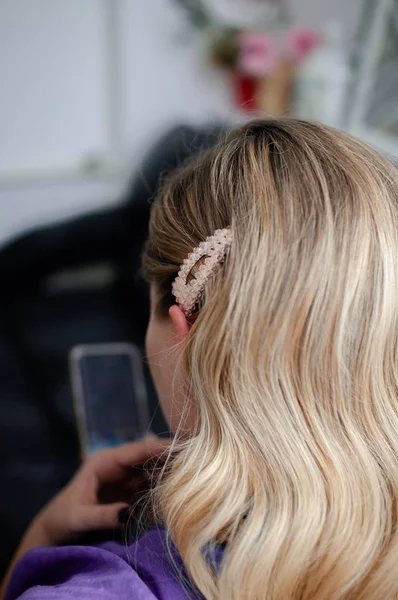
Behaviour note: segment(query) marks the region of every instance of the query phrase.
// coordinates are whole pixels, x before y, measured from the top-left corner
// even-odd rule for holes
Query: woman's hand
[[[0,588],[0,600],[4,597],[11,574],[16,563],[27,551],[35,547],[56,545],[71,540],[77,535],[88,531],[108,529],[119,527],[118,512],[129,505],[135,494],[145,489],[147,481],[143,466],[149,459],[158,459],[171,443],[150,435],[142,441],[128,444],[115,449],[99,451],[88,458],[71,481],[39,514],[33,521],[21,542]],[[108,503],[102,505],[101,498]]]
[[[142,466],[150,459],[157,458],[164,453],[170,442],[161,440],[152,435],[139,442],[127,444],[115,449],[101,450],[86,459],[81,468],[70,482],[37,516],[31,526],[32,534],[47,540],[47,545],[55,545],[73,539],[76,535],[95,530],[111,529],[119,526],[118,513],[130,504],[135,495],[147,487],[147,478]],[[101,503],[101,498],[105,500],[106,504]]]

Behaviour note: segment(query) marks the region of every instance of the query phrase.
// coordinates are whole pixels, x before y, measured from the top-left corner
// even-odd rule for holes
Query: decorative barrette
[[[232,232],[230,227],[217,230],[190,253],[181,266],[177,276],[172,285],[172,292],[176,299],[177,304],[181,307],[187,317],[191,316],[203,292],[205,286],[210,277],[216,272],[218,265],[224,261],[232,241]],[[188,282],[188,278],[193,268],[202,257],[206,257],[203,263]]]

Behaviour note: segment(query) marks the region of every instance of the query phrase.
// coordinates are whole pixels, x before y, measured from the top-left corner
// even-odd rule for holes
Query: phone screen
[[[76,410],[83,453],[87,455],[99,449],[116,446],[139,439],[147,433],[149,424],[147,412],[145,387],[141,359],[137,348],[128,344],[106,344],[93,346],[79,346],[71,352],[73,384]]]

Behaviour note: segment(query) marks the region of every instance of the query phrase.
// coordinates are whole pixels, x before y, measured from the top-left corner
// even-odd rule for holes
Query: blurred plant
[[[222,27],[233,27],[245,29],[262,25],[275,26],[286,25],[288,20],[288,11],[286,5],[286,0],[176,0],[186,11],[191,22],[195,27],[202,28],[210,25]]]
[[[231,0],[175,0],[185,10],[192,26],[204,32],[208,39],[209,53],[213,62],[218,66],[230,69],[238,69],[245,73],[256,77],[268,72],[273,68],[281,55],[291,58],[296,62],[301,62],[320,42],[319,34],[311,30],[287,28],[288,18],[284,0],[258,0],[254,1],[244,0],[230,4]],[[229,8],[236,19],[238,12],[243,15],[243,11],[257,10],[262,9],[263,23],[254,22],[251,27],[247,27],[247,20],[239,26],[238,21],[233,27],[220,19],[220,15],[223,11],[225,18]]]
[[[291,79],[295,65],[306,59],[309,54],[319,45],[321,39],[317,32],[311,30],[287,27],[289,21],[284,0],[240,0],[240,2],[229,0],[175,0],[187,13],[191,25],[202,32],[207,39],[208,54],[213,64],[231,71],[234,77],[237,104],[248,110],[255,108],[259,89],[263,87],[263,81],[274,73],[279,71],[278,81],[284,78],[286,72]]]
[[[239,60],[240,52],[239,31],[235,29],[229,28],[224,29],[220,28],[214,28],[210,36],[210,57],[213,63],[217,66],[228,69],[233,70],[237,67]]]
[[[192,25],[200,29],[205,28],[211,24],[211,20],[206,9],[201,0],[176,0],[176,2],[182,6],[186,10],[189,19]]]

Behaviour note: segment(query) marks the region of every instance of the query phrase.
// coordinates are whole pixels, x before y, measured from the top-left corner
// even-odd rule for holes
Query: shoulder
[[[130,547],[110,542],[95,547],[81,546],[72,546],[56,548],[40,548],[28,552],[17,565],[4,600],[147,600],[185,600],[189,597],[185,591],[183,568],[177,552],[172,548],[169,552],[166,533],[161,530],[153,530],[146,534]]]

